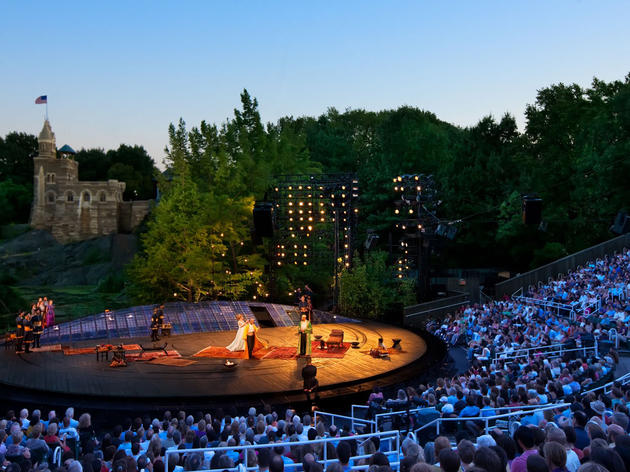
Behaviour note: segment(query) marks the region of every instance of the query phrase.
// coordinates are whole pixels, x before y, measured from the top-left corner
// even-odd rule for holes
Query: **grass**
[[[99,293],[95,285],[83,285],[81,286],[53,287],[41,286],[19,286],[13,287],[25,300],[34,301],[44,296],[55,301],[55,319],[56,323],[68,321],[92,314],[102,312],[106,309],[117,309],[127,307],[131,304],[125,293]],[[0,314],[0,332],[14,329],[16,313]],[[30,309],[30,305],[23,308]]]

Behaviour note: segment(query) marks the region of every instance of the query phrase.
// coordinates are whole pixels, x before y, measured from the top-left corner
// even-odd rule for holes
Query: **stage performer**
[[[23,348],[24,334],[24,327],[25,315],[22,310],[18,315],[16,319],[16,352],[22,352]]]
[[[154,342],[159,341],[159,330],[160,324],[159,320],[158,307],[154,308],[153,313],[151,319],[151,323],[150,327],[151,331],[151,341]]]
[[[238,329],[235,337],[231,344],[226,347],[229,351],[244,351],[246,347],[244,338],[243,333],[247,324],[244,319],[243,315],[239,313],[236,317],[238,325]]]
[[[298,329],[299,340],[298,345],[298,356],[305,356],[303,355],[311,356],[311,346],[312,324],[307,318],[306,314],[303,314]]]
[[[253,358],[253,353],[256,342],[256,334],[259,329],[255,324],[253,318],[249,318],[247,325],[244,328],[243,339],[246,340],[248,351],[248,358],[251,359]]]
[[[28,354],[33,343],[33,330],[31,316],[30,314],[25,316],[24,323],[24,335],[25,353]]]
[[[33,332],[34,346],[32,346],[36,348],[40,348],[40,338],[43,331],[43,316],[38,309],[31,318]]]
[[[54,325],[55,321],[55,317],[54,304],[52,299],[48,300],[48,304],[46,312],[46,321],[45,326],[47,327],[51,327]]]

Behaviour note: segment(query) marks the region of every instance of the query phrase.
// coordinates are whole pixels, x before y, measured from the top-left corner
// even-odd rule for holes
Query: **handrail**
[[[377,432],[366,434],[341,437],[327,438],[321,438],[313,440],[258,444],[201,448],[181,449],[167,449],[164,454],[164,462],[168,465],[168,456],[175,454],[203,453],[208,452],[233,451],[245,451],[252,449],[272,448],[279,447],[287,448],[308,444],[312,444],[366,439],[376,437],[381,438],[381,445],[385,441],[390,442],[390,449],[396,452],[396,456],[397,460],[390,461],[391,468],[396,469],[400,462],[398,451],[400,451],[400,431],[395,431],[381,432]],[[316,461],[320,463],[325,467],[330,463],[338,462],[338,459],[327,459],[327,446],[322,447],[323,457]],[[248,455],[246,451],[243,456],[243,465],[245,469],[253,471],[258,470],[258,466],[248,466]],[[226,470],[235,472],[239,472],[240,468],[236,467],[227,469],[222,467],[218,469],[201,469],[196,472],[222,471]],[[289,463],[284,465],[285,469],[290,469],[301,467],[302,463]],[[368,458],[372,455],[358,455],[350,458],[356,460]],[[367,469],[368,465],[353,467],[353,469]],[[395,450],[391,448],[391,440],[395,440],[396,446]]]
[[[514,352],[510,354],[524,353],[523,355],[515,356],[511,356],[515,358],[529,356],[529,351],[538,351],[547,349],[552,351],[552,348],[555,348],[564,346],[564,343],[557,343],[555,344],[551,344],[528,348],[514,348]],[[503,356],[506,352],[505,350],[496,352],[493,359],[495,360],[507,359],[508,357],[503,358],[499,356]]]
[[[630,381],[630,372],[618,378],[597,387],[588,390],[580,393],[584,395],[591,393],[593,393],[602,389],[603,389],[605,394],[610,393],[612,387],[617,381],[623,385],[627,385]]]
[[[62,451],[63,453],[61,446],[57,446],[54,451],[53,454],[53,462],[58,466],[56,467],[61,467]]]
[[[435,425],[437,435],[440,435],[440,426],[442,422],[452,422],[471,421],[482,422],[486,423],[483,429],[487,431],[489,422],[499,419],[506,418],[539,412],[546,411],[546,410],[567,407],[571,405],[570,403],[556,403],[539,409],[527,411],[523,410],[487,417],[478,416],[474,417],[438,418],[422,426],[414,431],[416,435],[421,431]]]
[[[335,426],[335,418],[342,419],[344,423],[349,420],[351,427],[351,431],[354,432],[355,430],[355,423],[368,425],[372,425],[371,430],[374,430],[375,421],[366,419],[358,418],[354,416],[354,413],[352,409],[352,416],[348,416],[316,410],[315,409],[313,421],[317,425],[317,417],[331,417],[331,424]]]
[[[598,343],[596,338],[592,346],[584,346],[568,349],[562,349],[562,348],[557,351],[551,350],[544,352],[540,352],[543,354],[556,353],[561,356],[567,353],[572,352],[583,352],[583,355],[586,355],[588,350],[593,350],[596,355],[598,352]],[[503,361],[506,360],[515,360],[522,357],[528,357],[529,353],[524,354],[517,354],[496,359],[495,360]]]
[[[619,345],[619,337],[616,328],[611,328],[608,332],[608,337],[609,341],[612,341],[611,337],[612,339],[614,336],[615,349],[618,349]]]
[[[530,304],[540,305],[546,308],[552,308],[556,310],[556,315],[561,317],[560,312],[562,310],[568,311],[570,320],[575,320],[575,308],[573,305],[536,298],[530,297],[520,296],[513,297],[513,299],[526,303],[532,303]]]

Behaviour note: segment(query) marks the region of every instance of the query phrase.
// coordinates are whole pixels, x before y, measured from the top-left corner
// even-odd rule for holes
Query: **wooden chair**
[[[330,333],[326,342],[327,347],[329,350],[333,346],[340,348],[342,347],[343,343],[344,334],[343,330],[339,329],[333,329]]]

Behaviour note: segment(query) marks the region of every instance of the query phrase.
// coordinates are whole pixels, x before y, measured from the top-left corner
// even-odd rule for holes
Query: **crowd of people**
[[[399,389],[394,398],[387,399],[377,387],[368,398],[368,418],[385,409],[407,412],[396,416],[391,428],[403,431],[399,451],[375,434],[357,437],[357,431],[322,421],[326,416],[299,415],[289,408],[282,416],[267,406],[261,412],[252,407],[245,412],[215,410],[211,413],[165,412],[158,417],[141,416],[105,431],[92,425],[90,413],[82,413],[77,421],[71,407],[60,417],[52,410],[43,418],[40,411],[9,411],[0,423],[0,461],[5,472],[56,471],[53,452],[58,449],[63,472],[179,472],[211,469],[244,471],[245,464],[256,471],[345,472],[359,468],[374,472],[618,472],[630,472],[630,386],[616,381],[608,394],[597,388],[613,376],[618,357],[614,349],[582,349],[607,336],[613,327],[623,337],[630,310],[628,304],[630,253],[626,253],[600,260],[526,294],[531,298],[576,306],[578,315],[569,320],[537,302],[507,300],[468,307],[428,327],[451,345],[464,344],[468,349],[470,368],[465,374]],[[503,411],[520,411],[515,428],[506,428],[492,417]],[[543,351],[542,346],[561,343],[577,347],[573,350]],[[447,419],[438,433],[434,423],[439,418]],[[226,448],[214,451],[193,451],[210,447]],[[238,450],[237,446],[254,445],[248,450]]]
[[[246,464],[255,471],[346,472],[361,467],[371,472],[508,472],[630,472],[630,444],[629,425],[630,387],[616,383],[612,390],[612,399],[592,393],[564,398],[568,405],[523,417],[520,426],[511,434],[496,428],[484,432],[467,426],[475,420],[462,421],[444,435],[423,440],[411,432],[405,433],[399,450],[376,435],[359,436],[348,427],[337,427],[308,415],[300,416],[290,408],[281,415],[266,406],[261,412],[252,407],[240,417],[235,410],[207,413],[165,412],[158,418],[147,416],[130,419],[105,432],[95,429],[89,413],[83,413],[75,420],[73,408],[68,408],[62,416],[51,410],[44,418],[39,410],[14,412],[10,410],[0,422],[0,459],[4,472],[43,472],[60,470],[64,472],[179,472],[214,469],[243,471]],[[469,390],[456,404],[466,418],[474,417],[477,393]],[[193,451],[210,447],[226,448],[219,451]],[[58,448],[61,467],[52,458]],[[255,446],[245,451],[236,448],[244,445]],[[480,412],[488,411],[487,403]],[[440,392],[431,392],[429,399]]]
[[[16,318],[16,326],[15,337],[12,341],[14,342],[16,352],[30,353],[31,349],[40,347],[40,338],[46,328],[52,328],[55,323],[55,312],[53,300],[46,297],[40,297],[37,302],[32,304],[29,312],[21,311]]]

